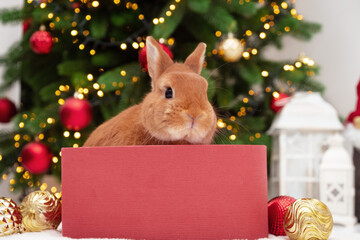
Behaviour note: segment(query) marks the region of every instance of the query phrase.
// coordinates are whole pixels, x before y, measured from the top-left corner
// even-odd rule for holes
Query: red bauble
[[[32,18],[27,19],[23,20],[23,34],[29,29],[32,23]]]
[[[75,9],[80,7],[80,3],[77,2],[72,4],[72,8]]]
[[[33,142],[26,144],[23,148],[21,152],[21,157],[22,161],[21,163],[28,172],[35,174],[40,174],[46,172],[49,168],[51,164],[51,160],[53,156],[49,149],[45,144],[38,142]]]
[[[50,53],[51,50],[53,45],[52,37],[50,33],[46,31],[44,31],[40,30],[33,33],[30,39],[30,44],[33,51],[38,54],[46,54]]]
[[[279,196],[272,199],[268,202],[268,219],[269,233],[277,236],[281,235],[284,236],[286,235],[284,230],[283,223],[286,211],[291,204],[296,201],[296,199],[288,196]]]
[[[11,119],[12,117],[16,115],[17,112],[15,104],[13,102],[6,98],[1,98],[0,101],[0,122],[3,123],[8,123]]]
[[[285,93],[279,93],[275,92],[271,100],[271,104],[270,106],[272,110],[276,113],[281,110],[290,99],[290,95],[289,95]]]
[[[65,102],[65,103],[60,109],[60,115],[61,121],[66,128],[70,130],[74,130],[77,131],[82,129],[88,125],[91,122],[92,118],[92,109],[90,103],[86,100],[82,100],[75,98],[68,98]]]
[[[148,69],[147,63],[146,46],[140,50],[139,53],[139,62],[141,67],[146,69],[147,71]],[[173,59],[173,55],[171,51],[166,45],[159,43],[159,44],[165,52],[169,55],[171,59]]]

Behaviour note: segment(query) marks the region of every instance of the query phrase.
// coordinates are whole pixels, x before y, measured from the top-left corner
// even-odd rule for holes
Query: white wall
[[[290,38],[286,38],[284,42],[284,47],[280,52],[273,48],[269,49],[265,56],[278,59],[295,59],[301,51],[308,56],[314,59],[317,64],[321,66],[320,76],[318,78],[326,87],[324,98],[334,106],[342,117],[347,117],[348,114],[355,109],[356,101],[356,86],[360,77],[360,30],[359,26],[360,22],[360,0],[337,1],[331,0],[300,0],[296,1],[297,14],[302,14],[305,20],[317,22],[322,24],[322,31],[314,36],[310,42],[300,42]]]
[[[22,31],[22,24],[12,24],[4,25],[0,24],[0,56],[4,55],[12,44],[17,41],[21,39]],[[19,88],[19,84],[16,85],[11,89],[5,93],[5,96],[10,99],[18,106],[20,102],[19,96],[20,96]],[[17,7],[21,6],[23,1],[21,0],[14,0],[12,1],[0,1],[0,8]],[[0,83],[2,80],[2,76],[4,71],[3,66],[0,66]],[[10,124],[0,124],[0,129],[8,128]],[[0,97],[5,97],[2,94]]]
[[[20,24],[12,25],[14,24],[8,25],[4,25],[0,24],[0,55],[4,55],[7,51],[10,46],[15,42],[21,39],[22,31],[22,25]],[[0,197],[12,197],[16,202],[21,194],[14,194],[9,191],[9,180],[12,178],[9,175],[7,181],[0,181]],[[5,95],[0,95],[1,98],[5,96],[10,99],[18,106],[20,102],[20,83],[13,85],[15,86],[4,94]],[[23,1],[21,0],[13,0],[11,1],[0,1],[0,8],[15,7],[21,6]],[[0,124],[0,132],[10,128],[11,124]],[[0,65],[0,82],[2,81],[3,69]]]

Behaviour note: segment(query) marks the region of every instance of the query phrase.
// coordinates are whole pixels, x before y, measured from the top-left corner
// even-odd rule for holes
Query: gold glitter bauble
[[[325,204],[320,201],[316,199],[307,198],[303,198],[296,201],[289,207],[285,215],[284,222],[284,229],[286,234],[290,240],[323,240],[328,239],[332,231],[333,227],[333,220],[332,215],[329,209]]]
[[[240,40],[234,37],[233,34],[228,34],[228,35],[225,39],[221,41],[218,48],[219,52],[219,55],[222,56],[225,61],[230,62],[234,62],[238,61],[241,57],[244,50],[244,48]]]
[[[23,232],[23,228],[21,224],[22,218],[19,207],[16,204],[11,198],[5,198],[1,197],[0,200],[0,214],[1,212],[0,221],[0,236],[10,235],[10,234]]]
[[[360,129],[360,116],[356,116],[355,118],[354,116],[353,123],[354,127],[358,129]]]
[[[21,213],[23,217],[23,225],[27,231],[33,232],[46,230],[51,229],[56,229],[61,221],[61,202],[54,195],[47,191],[35,191],[26,196],[22,202],[20,206]]]

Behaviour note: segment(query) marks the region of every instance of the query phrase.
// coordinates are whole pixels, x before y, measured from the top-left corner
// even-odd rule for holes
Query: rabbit
[[[210,144],[216,131],[217,117],[212,105],[208,102],[207,92],[208,82],[200,75],[205,57],[206,43],[199,43],[195,50],[189,55],[184,63],[174,63],[171,59],[153,38],[149,36],[146,40],[148,68],[148,72],[152,80],[151,84],[152,88],[151,92],[147,94],[141,103],[128,108],[95,129],[84,144],[83,147],[99,146],[140,145],[158,145],[189,144]]]

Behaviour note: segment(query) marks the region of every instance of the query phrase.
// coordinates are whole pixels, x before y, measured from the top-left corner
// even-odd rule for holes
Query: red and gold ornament
[[[307,198],[303,198],[298,200],[291,204],[286,212],[284,220],[284,229],[286,234],[290,240],[324,240],[328,239],[332,231],[333,227],[333,220],[332,215],[329,209],[325,204],[320,201],[316,199]]]
[[[23,225],[26,229],[26,231],[33,232],[41,231],[51,229],[56,229],[61,221],[61,202],[54,195],[47,191],[35,191],[26,196],[22,202],[20,206],[21,213],[23,217],[22,221]]]
[[[281,235],[282,236],[286,235],[284,230],[283,223],[286,211],[292,203],[296,201],[296,199],[292,197],[288,196],[279,196],[272,199],[268,202],[268,217],[269,233],[277,236]]]
[[[63,125],[68,129],[77,131],[82,129],[86,127],[91,122],[92,118],[92,109],[90,103],[86,100],[82,100],[75,98],[72,97],[67,99],[60,109],[60,118]]]
[[[34,32],[30,38],[30,45],[33,51],[34,52],[38,54],[49,54],[51,51],[53,44],[53,42],[51,34],[47,31],[45,30],[45,26],[41,26],[39,31]]]
[[[146,46],[139,51],[139,62],[141,67],[146,69],[147,70],[148,70],[147,59],[146,50]],[[169,48],[165,45],[160,43],[159,44],[162,48],[169,56],[172,60],[173,58],[173,54]]]
[[[17,110],[15,105],[13,102],[6,98],[0,98],[0,122],[2,123],[6,123],[10,122],[11,118],[15,116],[17,112]]]
[[[282,93],[274,92],[271,100],[270,107],[275,113],[279,112],[286,104],[287,103],[288,103],[290,99],[290,95],[286,94],[287,93]]]
[[[0,200],[0,236],[11,235],[9,234],[19,233],[23,232],[22,221],[22,216],[20,212],[20,209],[16,204],[11,198],[7,198],[1,197]]]
[[[35,174],[40,174],[46,172],[49,168],[51,164],[51,160],[53,156],[49,149],[45,144],[38,142],[33,142],[26,144],[23,148],[21,152],[21,159],[22,159],[21,163],[28,172]]]

